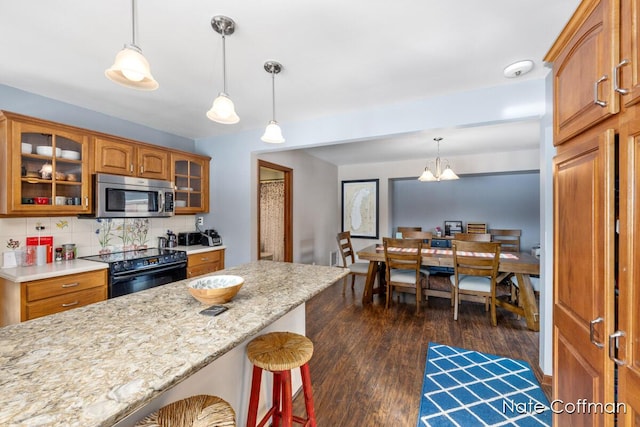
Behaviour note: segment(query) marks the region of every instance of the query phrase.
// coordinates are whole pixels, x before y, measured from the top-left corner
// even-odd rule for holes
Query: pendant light
[[[132,42],[126,45],[116,56],[114,64],[105,71],[106,78],[124,86],[141,90],[155,90],[160,86],[151,74],[149,64],[145,57],[142,54],[142,50],[136,45],[136,7],[135,0],[132,0]]]
[[[233,34],[235,30],[235,23],[232,19],[225,16],[219,15],[212,17],[211,24],[214,30],[222,36],[223,72],[223,90],[213,102],[211,109],[206,114],[210,120],[223,124],[234,124],[239,122],[239,116],[236,114],[234,105],[232,101],[228,96],[226,92],[227,88],[226,81],[226,63],[225,36]]]
[[[460,178],[455,174],[447,162],[443,171],[442,168],[442,162],[440,158],[440,154],[439,147],[440,142],[443,138],[439,137],[433,138],[437,143],[437,157],[435,160],[435,174],[431,171],[428,164],[418,179],[419,181],[426,182],[436,182],[444,180],[456,180]]]
[[[275,61],[267,61],[264,65],[264,69],[271,74],[272,82],[272,119],[267,126],[264,133],[261,138],[262,141],[269,143],[283,143],[285,140],[282,135],[282,131],[275,118],[275,74],[278,74],[282,69],[282,65]]]

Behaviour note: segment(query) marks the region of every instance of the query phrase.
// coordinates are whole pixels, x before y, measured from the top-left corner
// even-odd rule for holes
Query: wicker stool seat
[[[235,413],[230,404],[224,400],[216,396],[204,395],[196,395],[169,404],[152,413],[136,424],[136,427],[236,427]]]
[[[247,357],[254,366],[253,371],[249,411],[247,422],[248,427],[264,426],[271,417],[273,426],[280,425],[284,427],[289,427],[295,422],[307,426],[316,427],[316,422],[312,396],[312,390],[308,363],[313,353],[313,343],[305,336],[289,332],[272,332],[257,337],[250,342],[247,347]],[[272,406],[261,421],[257,424],[257,412],[259,401],[262,370],[270,371],[274,374],[272,397]],[[307,419],[292,415],[292,399],[291,370],[300,367]],[[281,424],[277,421],[281,419]]]

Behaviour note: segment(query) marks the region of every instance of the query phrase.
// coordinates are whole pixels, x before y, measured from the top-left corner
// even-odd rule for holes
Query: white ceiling
[[[287,123],[387,104],[406,102],[448,93],[513,83],[501,74],[504,67],[520,59],[531,59],[536,63],[532,72],[518,79],[539,79],[548,73],[541,60],[577,6],[580,0],[465,0],[453,1],[419,0],[341,0],[305,1],[283,0],[260,1],[234,0],[137,0],[137,42],[151,65],[151,71],[160,86],[155,92],[138,91],[120,86],[104,78],[104,70],[112,65],[117,52],[131,40],[131,0],[0,0],[0,83],[181,136],[196,139],[264,127],[271,118],[271,79],[262,66],[267,59],[282,62],[284,69],[276,78],[277,118],[286,134]],[[452,140],[457,138],[498,145],[506,132],[534,130],[530,122],[519,128],[460,129],[377,141],[372,152],[381,152],[389,160],[402,146],[411,146],[412,156],[436,136],[445,137],[442,148],[454,149]],[[227,15],[237,22],[236,32],[227,38],[227,63],[228,93],[235,103],[241,122],[233,126],[211,122],[204,116],[222,86],[221,38],[209,25],[213,15]],[[535,143],[523,133],[516,139],[528,145]],[[326,147],[312,150],[318,156],[328,156]],[[365,142],[348,144],[350,151]]]

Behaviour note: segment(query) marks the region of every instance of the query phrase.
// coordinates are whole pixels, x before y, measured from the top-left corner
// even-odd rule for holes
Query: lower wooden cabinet
[[[1,322],[2,326],[32,319],[76,308],[107,299],[107,269],[67,275],[19,283],[3,280],[0,284],[0,300],[3,308]]]
[[[224,249],[218,249],[205,252],[201,252],[188,255],[187,273],[187,278],[198,276],[224,269]]]

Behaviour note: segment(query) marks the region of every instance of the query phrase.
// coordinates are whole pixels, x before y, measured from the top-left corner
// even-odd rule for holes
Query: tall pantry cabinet
[[[554,93],[554,142],[557,152],[554,162],[554,256],[553,398],[557,403],[554,409],[554,426],[640,426],[640,123],[640,65],[638,23],[640,0],[583,0],[544,60],[553,63]],[[576,411],[562,410],[581,402],[595,404]]]

